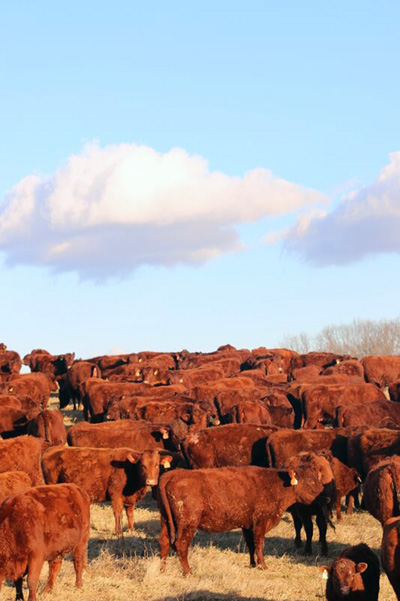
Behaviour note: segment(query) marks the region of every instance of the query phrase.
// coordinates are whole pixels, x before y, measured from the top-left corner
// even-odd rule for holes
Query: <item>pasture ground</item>
[[[47,563],[43,571],[38,597],[50,600],[83,601],[190,601],[311,601],[325,599],[325,585],[317,566],[331,563],[334,557],[348,545],[365,542],[379,554],[381,539],[381,525],[365,511],[349,516],[344,515],[341,523],[336,524],[336,532],[328,530],[329,558],[319,556],[319,542],[314,543],[314,556],[308,557],[294,549],[294,531],[290,514],[285,514],[279,525],[267,535],[265,541],[266,571],[251,569],[241,530],[220,534],[197,533],[190,548],[189,557],[193,575],[183,578],[178,558],[173,554],[169,556],[166,572],[161,573],[158,552],[159,518],[156,504],[148,493],[135,512],[135,531],[132,535],[125,531],[122,538],[113,534],[114,522],[112,511],[108,504],[91,506],[91,536],[89,544],[89,572],[84,572],[82,590],[74,589],[75,577],[71,557],[66,557],[53,593],[44,597],[39,594],[47,578]],[[395,596],[386,576],[382,572],[380,601],[395,601]],[[0,594],[0,601],[15,600],[15,591],[11,583],[5,583]],[[67,424],[79,420],[72,411],[66,411]],[[57,407],[54,399],[52,405]]]

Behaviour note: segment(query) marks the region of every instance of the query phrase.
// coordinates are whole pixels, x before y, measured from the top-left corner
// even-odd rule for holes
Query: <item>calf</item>
[[[91,503],[100,503],[110,499],[115,519],[115,533],[122,533],[121,522],[123,507],[127,514],[129,530],[133,531],[133,513],[136,503],[146,495],[146,486],[155,486],[158,482],[160,462],[167,468],[173,458],[168,455],[160,456],[157,451],[146,451],[140,454],[127,448],[109,449],[83,448],[66,447],[50,449],[44,454],[42,462],[45,479],[48,484],[54,484],[62,482],[71,482],[78,485],[89,494]]]
[[[400,526],[400,517],[395,517],[387,520],[384,525],[383,530],[383,536],[381,548],[381,559],[383,567],[394,590],[398,600],[400,600],[400,536],[399,532]]]
[[[82,587],[82,571],[85,564],[90,525],[90,508],[88,494],[73,484],[63,484],[52,486],[40,486],[28,489],[7,498],[0,507],[0,586],[6,578],[14,581],[16,588],[16,600],[23,600],[23,578],[26,573],[28,577],[29,601],[36,601],[36,591],[44,561],[49,561],[49,578],[43,592],[45,593],[52,590],[61,566],[63,556],[72,552],[76,576],[76,587]]]
[[[367,545],[362,543],[358,545],[346,548],[335,560],[331,567],[323,566],[320,569],[327,579],[326,594],[327,601],[378,601],[380,569],[378,558]]]
[[[305,457],[292,459],[286,471],[249,466],[195,470],[175,470],[163,475],[159,482],[158,500],[161,516],[160,553],[163,568],[169,552],[170,544],[174,545],[185,574],[190,573],[187,555],[190,542],[198,528],[210,532],[223,532],[241,527],[249,550],[251,566],[259,565],[265,569],[263,553],[265,534],[279,523],[282,514],[290,506],[297,502],[310,503],[323,491],[322,476],[314,455],[309,455],[306,462]]]

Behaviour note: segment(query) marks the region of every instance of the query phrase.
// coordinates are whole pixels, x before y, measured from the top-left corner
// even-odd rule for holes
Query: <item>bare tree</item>
[[[327,351],[342,354],[347,354],[359,358],[368,355],[400,354],[400,318],[388,320],[370,320],[356,319],[349,324],[331,325],[324,328],[314,336],[310,336],[303,332],[298,335],[284,337],[284,344],[290,348],[302,353],[312,350],[319,351]]]
[[[281,344],[282,347],[294,350],[300,353],[307,353],[313,350],[313,339],[310,335],[305,332],[302,332],[296,335],[289,335],[284,338]]]

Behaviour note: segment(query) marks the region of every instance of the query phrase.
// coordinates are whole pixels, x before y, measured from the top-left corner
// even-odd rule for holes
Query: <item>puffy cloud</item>
[[[390,155],[390,162],[382,170],[377,178],[373,183],[347,195],[332,211],[315,211],[299,218],[295,226],[281,233],[280,238],[286,248],[299,254],[312,263],[320,266],[345,264],[357,261],[370,254],[395,252],[400,254],[400,151]],[[279,236],[276,235],[268,240],[276,242]]]
[[[57,271],[77,271],[83,277],[99,279],[115,275],[124,275],[145,264],[170,266],[179,263],[199,264],[225,253],[241,250],[243,246],[235,227],[239,223],[252,222],[267,216],[284,215],[322,201],[322,194],[276,177],[267,169],[254,169],[240,178],[209,170],[207,162],[201,156],[190,156],[184,149],[174,148],[163,154],[149,147],[125,144],[100,147],[94,144],[84,148],[82,154],[70,157],[65,165],[50,177],[28,176],[21,180],[7,195],[0,207],[0,248],[5,254],[7,264],[33,264],[46,265]]]

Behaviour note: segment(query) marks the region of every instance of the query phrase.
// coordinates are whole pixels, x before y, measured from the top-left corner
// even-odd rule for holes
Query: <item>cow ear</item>
[[[163,456],[160,460],[160,462],[163,466],[165,469],[169,469],[171,467],[171,463],[173,459],[173,457],[169,455],[165,456]]]
[[[324,565],[319,568],[319,570],[322,574],[322,578],[325,580],[326,580],[330,577],[329,576],[331,569],[329,566]]]
[[[135,463],[139,460],[136,458],[135,458],[130,454],[129,454],[126,459],[131,463]]]
[[[364,562],[359,562],[356,567],[356,571],[360,573],[364,572],[368,567],[368,564]]]

